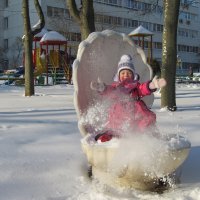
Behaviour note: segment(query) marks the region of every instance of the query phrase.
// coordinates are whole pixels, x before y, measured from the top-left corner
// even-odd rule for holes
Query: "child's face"
[[[129,79],[133,79],[133,72],[127,69],[124,69],[120,71],[119,76],[119,80],[122,81]]]

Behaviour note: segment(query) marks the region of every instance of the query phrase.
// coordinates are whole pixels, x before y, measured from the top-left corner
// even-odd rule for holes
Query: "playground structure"
[[[72,47],[69,47],[66,38],[62,35],[55,31],[48,31],[42,28],[42,31],[34,36],[33,41],[33,46],[32,50],[34,74],[35,84],[49,85],[67,83],[71,84],[72,74],[72,69],[71,65],[73,60],[71,55]],[[12,70],[12,72],[1,74],[0,80],[5,81],[3,84],[7,84],[9,85],[13,83],[18,84],[19,81],[21,85],[24,84],[24,57],[23,59],[23,66],[18,69],[20,70]]]
[[[71,55],[69,55],[68,50],[67,42],[66,38],[57,32],[53,31],[43,31],[44,34],[38,35],[35,36],[33,42],[34,42],[33,49],[33,54],[34,74],[35,80],[41,83],[41,81],[46,84],[55,84],[66,83],[66,82],[71,84],[72,70],[71,66],[70,65],[70,59]]]
[[[137,37],[138,39],[139,40],[135,41],[138,45],[139,46],[144,50],[145,48],[145,43],[146,42],[147,42],[147,48],[148,50],[147,55],[148,53],[147,60],[148,64],[150,64],[153,59],[153,50],[152,46],[153,42],[153,33],[146,29],[142,26],[141,25],[127,35],[131,38]],[[145,41],[145,37],[146,39],[147,40]],[[150,38],[150,39],[148,38],[149,36]]]

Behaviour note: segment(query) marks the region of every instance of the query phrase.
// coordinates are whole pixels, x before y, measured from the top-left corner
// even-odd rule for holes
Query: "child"
[[[158,79],[154,78],[151,82],[151,80],[144,83],[139,83],[139,75],[135,73],[135,70],[132,59],[130,55],[123,55],[118,63],[118,67],[117,72],[114,79],[114,83],[110,85],[106,85],[98,79],[98,82],[91,82],[91,89],[95,90],[110,99],[113,103],[109,109],[108,114],[108,122],[106,127],[106,131],[102,134],[97,135],[95,139],[102,142],[108,141],[114,136],[120,137],[125,127],[124,126],[129,127],[129,130],[136,132],[145,132],[151,128],[155,128],[156,118],[156,114],[149,109],[141,98],[152,93],[158,88],[163,88],[166,84],[165,79]]]

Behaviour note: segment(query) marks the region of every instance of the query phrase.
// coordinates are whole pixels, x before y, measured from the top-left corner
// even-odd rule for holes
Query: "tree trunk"
[[[32,51],[32,36],[30,23],[29,8],[29,4],[28,0],[23,0],[22,5],[22,9],[24,20],[24,39],[25,63],[24,61],[25,67],[25,96],[30,96],[34,95],[34,76],[33,72]]]
[[[39,16],[40,21],[34,29],[33,31],[31,28],[29,12],[29,0],[23,0],[22,3],[22,10],[24,22],[24,51],[25,57],[24,55],[25,63],[24,61],[25,67],[25,96],[31,96],[35,94],[34,89],[34,80],[33,61],[32,48],[33,36],[41,31],[45,24],[44,17],[42,10],[38,1],[39,0],[34,0],[35,7]]]
[[[176,101],[175,80],[176,72],[177,50],[177,34],[178,18],[179,12],[180,0],[164,0],[164,24],[163,28],[162,51],[162,61],[161,76],[166,79],[167,83],[166,87],[162,88],[161,93],[161,107],[167,107],[169,110],[174,111],[176,110]]]
[[[69,10],[70,14],[79,25],[80,26],[81,38],[83,40],[87,38],[90,33],[95,31],[94,15],[93,0],[82,0],[81,3],[81,8],[79,9],[78,10],[77,5],[75,0],[66,0],[67,2],[67,6]]]

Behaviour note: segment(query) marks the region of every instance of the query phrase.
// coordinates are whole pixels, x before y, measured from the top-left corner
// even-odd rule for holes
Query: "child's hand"
[[[149,85],[149,88],[152,89],[161,88],[165,86],[167,85],[165,84],[167,84],[165,79],[164,78],[158,79],[157,76],[155,76],[152,81]]]
[[[103,81],[99,79],[101,78],[98,78],[97,82],[93,82],[93,80],[90,84],[90,87],[91,89],[99,92],[103,92],[104,91],[106,87],[105,83],[101,82]]]

